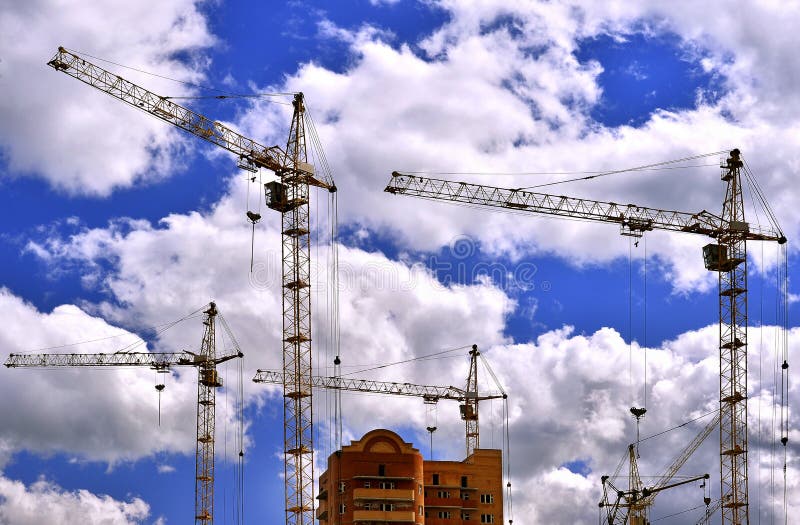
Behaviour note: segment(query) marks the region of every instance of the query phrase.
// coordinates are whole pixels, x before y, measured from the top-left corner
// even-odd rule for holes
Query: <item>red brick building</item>
[[[331,455],[328,460],[328,468],[319,478],[317,518],[321,525],[371,525],[384,524],[471,525],[481,523],[503,523],[502,463],[501,450],[479,449],[463,461],[425,461],[418,450],[390,430],[378,429],[369,432],[361,438]]]

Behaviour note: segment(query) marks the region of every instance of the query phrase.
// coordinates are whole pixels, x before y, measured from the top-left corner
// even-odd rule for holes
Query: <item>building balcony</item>
[[[402,501],[413,502],[415,498],[414,490],[410,489],[391,489],[369,488],[356,488],[353,492],[353,496],[354,500],[370,500],[393,501]]]
[[[416,478],[409,476],[400,476],[378,475],[355,475],[352,479],[367,480],[391,480],[412,481],[416,481]]]
[[[391,511],[369,510],[357,510],[353,512],[353,519],[354,523],[365,522],[377,522],[400,523],[415,523],[415,513],[412,511]]]
[[[326,500],[328,497],[328,491],[327,489],[323,489],[317,496],[317,499],[322,500]]]

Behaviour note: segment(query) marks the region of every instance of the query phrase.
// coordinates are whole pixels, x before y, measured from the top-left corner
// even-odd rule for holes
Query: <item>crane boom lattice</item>
[[[283,152],[276,146],[266,147],[250,139],[223,125],[172,101],[167,97],[163,97],[100,67],[59,46],[58,52],[47,64],[55,69],[134,107],[184,130],[233,153],[253,166],[276,170],[282,166]]]

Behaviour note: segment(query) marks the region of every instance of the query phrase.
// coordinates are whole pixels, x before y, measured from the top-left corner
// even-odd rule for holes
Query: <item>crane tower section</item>
[[[265,184],[265,194],[268,207],[281,213],[282,255],[283,362],[284,404],[284,435],[286,523],[290,525],[313,525],[314,498],[312,385],[310,247],[309,192],[310,184],[334,192],[336,187],[315,178],[313,166],[307,162],[307,151],[304,116],[305,110],[303,94],[298,92],[293,99],[293,115],[282,168],[275,170],[280,180]]]
[[[748,486],[747,384],[747,268],[746,237],[749,227],[745,220],[740,171],[743,165],[738,148],[734,149],[722,169],[722,180],[728,183],[722,213],[723,222],[726,226],[718,235],[716,244],[710,244],[704,247],[704,261],[707,269],[718,272],[719,282],[720,417],[720,447],[721,489],[723,522],[736,525],[749,523]]]

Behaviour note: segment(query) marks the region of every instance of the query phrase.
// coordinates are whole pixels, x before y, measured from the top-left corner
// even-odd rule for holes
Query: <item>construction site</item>
[[[595,249],[595,231],[614,230],[625,244],[616,260],[625,281],[615,306],[604,306],[600,284],[585,290],[586,307],[615,312],[628,332],[573,330],[574,320],[562,319],[560,332],[543,330],[522,340],[502,330],[479,339],[484,327],[474,319],[494,314],[468,311],[471,298],[461,301],[463,332],[478,339],[442,341],[432,334],[444,330],[437,318],[422,314],[419,339],[398,337],[377,362],[371,355],[372,334],[384,330],[384,320],[414,312],[393,289],[385,293],[400,303],[385,313],[356,288],[380,288],[383,268],[371,274],[357,269],[358,286],[345,286],[341,258],[354,250],[357,228],[340,231],[338,197],[355,189],[335,181],[316,122],[310,118],[304,92],[268,94],[289,101],[276,115],[291,117],[279,124],[286,141],[266,146],[179,98],[155,93],[92,56],[60,46],[46,62],[54,84],[77,85],[105,103],[99,111],[139,113],[143,122],[158,119],[165,130],[179,129],[187,148],[210,147],[205,162],[236,166],[235,195],[246,195],[246,208],[230,218],[242,234],[223,249],[247,254],[249,267],[235,270],[251,283],[251,299],[271,305],[267,315],[249,326],[235,303],[212,296],[200,309],[174,307],[181,319],[159,319],[159,328],[130,344],[104,343],[110,350],[92,351],[95,336],[63,334],[63,340],[8,353],[5,366],[11,369],[48,369],[47,378],[78,369],[145,370],[156,378],[146,393],[137,385],[119,385],[159,414],[157,422],[139,422],[152,434],[186,421],[171,415],[190,398],[176,394],[191,376],[195,472],[174,472],[171,484],[193,494],[193,506],[180,498],[185,523],[284,523],[288,525],[445,525],[538,523],[529,509],[559,501],[606,525],[648,525],[655,522],[737,525],[761,523],[762,507],[791,524],[787,503],[792,498],[789,394],[789,243],[769,200],[780,197],[764,192],[746,159],[747,144],[629,167],[558,173],[564,180],[519,187],[469,182],[491,173],[393,170],[382,175],[386,186],[366,188],[376,207],[405,206],[405,220],[416,228],[416,201],[425,201],[425,213],[445,215],[455,207],[467,208],[472,221],[490,220],[494,213],[510,214],[514,223],[547,229],[565,221],[596,224],[598,229],[565,240],[575,251]],[[701,241],[692,264],[710,287],[701,312],[678,306],[674,318],[699,335],[706,319],[719,323],[703,334],[703,357],[683,356],[674,368],[660,367],[675,340],[651,334],[648,346],[648,302],[684,300],[658,297],[658,272],[667,273],[665,261],[648,255],[647,238],[654,252]],[[574,185],[614,175],[681,168],[704,162],[713,164],[715,209],[670,210],[672,202],[624,203],[590,199],[592,184]],[[525,426],[549,409],[568,435],[600,434],[612,453],[580,449],[554,431],[523,434]],[[478,260],[478,277],[448,282],[430,269],[421,271],[444,296],[460,286],[490,286],[513,272],[496,270],[491,254]],[[525,465],[537,463],[537,442],[558,459],[552,470],[565,492],[538,491],[547,477],[523,474]],[[548,369],[533,370],[515,360],[525,343],[544,355],[554,334],[560,334]],[[197,337],[179,343],[184,350],[159,351],[166,330],[180,324]],[[611,371],[590,386],[570,385],[571,365],[589,376],[604,358]],[[704,392],[703,404],[691,407],[675,378],[697,373],[689,382]],[[359,319],[360,348],[344,348],[342,318]],[[246,330],[280,341],[280,349],[245,344],[239,333]],[[252,471],[283,485],[282,493],[248,485]],[[577,422],[595,421],[599,405],[614,416],[586,431]],[[536,386],[552,375],[567,386],[555,392]],[[537,274],[539,309],[551,284]],[[254,436],[271,435],[281,450],[262,447]],[[267,518],[249,509],[256,500],[273,509]],[[583,482],[592,502],[568,495]],[[613,382],[625,396],[610,399],[602,388]],[[580,339],[591,347],[584,355],[565,346]],[[452,244],[446,263],[467,261]],[[765,315],[762,289],[770,288],[773,302]],[[558,401],[569,397],[578,411],[569,414]],[[771,497],[762,496],[761,478],[770,478]],[[752,291],[762,272],[775,278]],[[503,309],[524,308],[516,295]],[[279,254],[277,264],[264,263],[267,252]],[[356,297],[343,307],[342,290]],[[219,206],[213,214],[229,214],[231,206]],[[409,340],[432,346],[408,349]],[[281,425],[262,423],[272,413]],[[144,490],[131,479],[130,494]],[[215,250],[209,240],[198,251]],[[517,257],[518,268],[532,255]],[[357,311],[359,297],[369,304]]]

